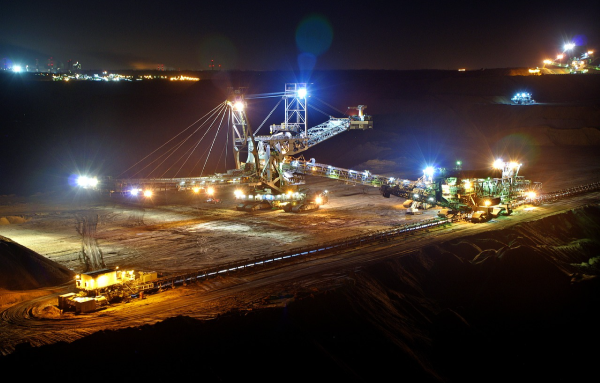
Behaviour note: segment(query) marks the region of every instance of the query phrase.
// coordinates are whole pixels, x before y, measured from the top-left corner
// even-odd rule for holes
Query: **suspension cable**
[[[267,116],[256,130],[253,134],[255,137],[257,133],[271,116],[275,110],[280,104],[282,102],[283,98],[282,97],[279,101]]]
[[[183,167],[187,162],[200,143],[212,127],[219,116],[216,116],[211,125],[202,137],[198,140],[196,144],[192,149],[188,150],[189,154],[185,161],[183,162],[178,170],[175,174],[175,178],[177,176]],[[222,109],[219,113],[220,116],[221,114],[221,122],[223,118],[223,117],[227,110],[228,109]],[[215,137],[217,136],[220,128],[220,124],[216,134],[215,133]],[[178,161],[177,162],[183,157],[183,154]]]
[[[316,100],[322,103],[340,113],[343,115],[345,115],[348,113],[342,111],[330,104],[320,99],[315,97]]]
[[[162,148],[177,137],[186,131],[200,121],[212,113],[221,106],[227,102],[223,102],[223,103],[218,105],[202,117],[197,120],[191,124],[186,128],[176,135],[164,143],[156,149],[137,162],[121,173],[117,176],[119,177],[136,166],[154,153]]]
[[[151,174],[158,169],[158,167],[162,165],[171,155],[175,153],[176,149],[177,150],[189,139],[203,126],[201,125],[193,132],[180,143],[172,153],[168,156],[149,173]],[[219,105],[221,108],[225,107],[225,103],[223,103]],[[218,112],[220,111],[215,111],[217,112],[213,112],[213,115]],[[168,171],[172,166],[167,169]],[[205,132],[205,136],[206,134],[208,132]],[[164,174],[160,176],[162,176],[165,174],[163,173]]]
[[[223,113],[221,119],[221,123],[220,121],[219,126],[212,143],[204,165],[201,172],[201,175],[204,174],[204,170],[209,157],[213,147],[215,141],[222,124],[225,113]]]
[[[331,115],[326,113],[323,111],[309,104],[308,106],[313,109],[327,116],[327,117],[331,117]]]

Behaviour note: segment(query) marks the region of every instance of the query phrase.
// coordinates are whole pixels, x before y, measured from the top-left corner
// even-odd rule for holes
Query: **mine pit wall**
[[[600,271],[600,204],[586,207],[500,230],[483,233],[422,248],[409,255],[366,267],[352,275],[352,287],[347,287],[338,292],[357,315],[365,316],[372,325],[386,332],[389,339],[409,351],[426,371],[433,371],[440,376],[469,377],[492,370],[507,377],[521,366],[532,366],[560,356],[562,368],[555,371],[560,372],[576,357],[581,364],[592,357],[577,351],[566,351],[582,342],[573,339],[576,329],[593,328],[600,318],[597,308],[600,303],[600,284],[597,276]],[[498,365],[503,363],[504,372],[498,372]]]

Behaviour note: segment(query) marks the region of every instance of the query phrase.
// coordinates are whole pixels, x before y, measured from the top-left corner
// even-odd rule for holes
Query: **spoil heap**
[[[65,267],[5,237],[0,236],[0,288],[11,290],[24,290],[55,286],[65,282],[73,278],[74,273]]]

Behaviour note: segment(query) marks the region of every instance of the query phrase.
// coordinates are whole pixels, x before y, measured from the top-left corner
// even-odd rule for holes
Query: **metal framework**
[[[255,175],[261,183],[274,190],[282,192],[284,186],[294,184],[293,179],[284,172],[283,166],[286,157],[296,155],[327,139],[347,130],[354,129],[370,129],[373,125],[371,117],[362,113],[366,106],[362,105],[348,109],[358,110],[357,115],[344,118],[336,118],[332,117],[327,121],[307,130],[307,113],[308,99],[306,83],[287,83],[283,96],[285,103],[285,122],[279,125],[271,125],[271,135],[253,135],[244,110],[246,105],[241,91],[232,92],[228,104],[231,109],[232,117],[232,125],[237,168],[242,170],[242,164],[239,160],[239,153],[243,147],[248,146],[248,158],[245,164],[251,164]]]

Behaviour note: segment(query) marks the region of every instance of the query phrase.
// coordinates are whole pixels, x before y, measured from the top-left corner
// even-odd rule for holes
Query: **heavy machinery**
[[[245,96],[245,88],[235,89],[231,88],[227,100],[216,108],[215,116],[220,116],[219,121],[227,120],[231,130],[231,142],[236,168],[229,170],[225,173],[201,177],[183,177],[129,178],[117,179],[80,176],[79,187],[97,189],[129,195],[134,198],[151,198],[155,191],[177,190],[179,191],[192,190],[196,193],[206,193],[207,197],[211,197],[208,191],[210,186],[234,184],[243,184],[251,186],[256,190],[244,194],[253,196],[254,201],[240,201],[237,210],[251,211],[283,206],[283,201],[279,201],[273,196],[286,194],[291,188],[295,194],[299,185],[305,184],[303,178],[289,166],[295,156],[320,143],[340,133],[350,130],[364,130],[373,128],[372,117],[364,113],[367,105],[349,106],[346,112],[347,116],[340,118],[329,116],[329,120],[308,129],[307,112],[309,95],[306,83],[286,83],[281,100],[285,105],[285,118],[281,124],[271,124],[269,135],[259,135],[252,129],[246,112],[248,99],[270,97],[274,94]],[[135,166],[146,160],[150,162],[142,170],[158,162],[157,168],[167,160],[189,137],[182,140],[180,144],[157,159],[151,161],[150,155],[155,154],[162,146],[134,165]],[[294,205],[301,205],[295,211],[317,210],[319,204],[303,197],[294,199]],[[194,150],[190,150],[179,158],[189,158]],[[247,160],[243,163],[241,155],[247,151]]]
[[[388,198],[393,195],[407,199],[405,207],[410,206],[410,213],[407,208],[407,214],[413,214],[418,205],[414,205],[415,201],[432,206],[437,205],[447,209],[442,215],[446,216],[452,214],[475,214],[475,221],[483,221],[502,214],[507,215],[511,214],[513,207],[531,199],[532,193],[539,193],[542,187],[541,183],[528,181],[518,174],[521,164],[513,161],[508,162],[498,159],[493,163],[493,168],[501,171],[501,178],[462,178],[446,175],[446,170],[442,168],[435,169],[431,167],[425,168],[423,176],[416,181],[402,180],[395,180],[381,185],[380,190],[382,196]]]
[[[535,100],[532,98],[531,93],[527,92],[520,92],[515,94],[516,95],[511,98],[512,103],[516,105],[528,105],[535,104]]]
[[[546,69],[546,73],[561,73],[584,74],[600,70],[599,60],[594,54],[594,50],[582,49],[585,47],[578,47],[573,43],[568,43],[564,45],[563,53],[558,54],[555,59],[544,59],[542,69]]]
[[[372,117],[363,113],[367,106],[363,105],[348,108],[349,117],[339,118],[331,117],[325,122],[311,128],[307,127],[308,92],[306,83],[287,83],[282,98],[285,102],[285,119],[283,123],[271,125],[270,130],[271,135],[257,135],[253,133],[245,113],[246,103],[243,92],[239,90],[231,93],[228,103],[231,110],[231,123],[234,135],[233,148],[237,170],[242,170],[252,182],[257,182],[275,192],[284,193],[287,186],[298,185],[297,179],[289,172],[284,169],[284,164],[291,161],[292,156],[297,155],[318,144],[338,134],[348,130],[364,130],[373,128]],[[241,162],[240,154],[244,148],[249,153],[246,162]]]
[[[271,194],[271,190],[267,188],[262,190],[255,190],[246,194],[240,189],[236,190],[236,199],[239,201],[236,207],[237,210],[250,212],[259,210],[282,209],[287,212],[303,212],[316,210],[322,205],[328,203],[328,195],[327,191],[320,191],[312,192],[307,189],[292,190],[291,188],[285,193],[275,195]]]
[[[154,288],[154,283],[157,279],[157,272],[136,272],[132,270],[125,271],[116,269],[110,269],[106,268],[76,275],[75,286],[78,292],[61,295],[58,299],[58,307],[62,310],[67,310],[71,309],[78,313],[93,311],[116,300],[122,300],[135,294],[139,294]]]

